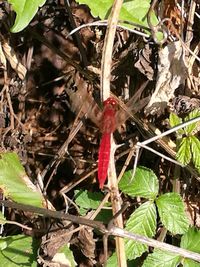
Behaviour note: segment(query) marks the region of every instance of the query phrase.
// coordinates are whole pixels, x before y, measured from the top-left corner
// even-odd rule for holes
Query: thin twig
[[[195,118],[176,126],[166,131],[144,141],[140,143],[141,142],[137,142],[136,147],[136,153],[133,170],[132,176],[131,180],[132,180],[135,174],[138,160],[139,151],[140,147],[143,147],[155,153],[155,152],[156,151],[146,146],[152,142],[157,141],[157,140],[162,138],[172,133],[189,125],[193,123],[199,122],[200,121],[200,117],[196,117],[198,118]],[[160,154],[161,157],[166,158],[166,159],[171,161],[176,164],[180,165],[179,163],[169,158],[164,155],[159,153],[159,152],[156,152],[156,154]],[[186,167],[185,166],[181,164],[182,167]]]
[[[106,20],[100,20],[102,21],[97,21],[90,23],[84,24],[79,26],[73,30],[67,35],[66,39],[70,36],[74,34],[78,31],[79,31],[83,28],[88,27],[101,26],[108,26],[108,21]],[[138,30],[129,28],[119,24],[118,23],[117,27],[128,31],[136,34],[143,37],[148,38],[149,36],[149,35],[143,32],[139,31]],[[123,21],[119,20],[119,22],[126,23],[132,25],[136,27],[138,27],[142,28],[146,30],[150,30],[150,29],[141,25],[133,23],[127,21]]]

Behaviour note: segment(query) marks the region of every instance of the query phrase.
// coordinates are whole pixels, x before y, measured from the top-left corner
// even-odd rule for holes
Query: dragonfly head
[[[109,105],[113,107],[114,108],[116,108],[117,104],[118,105],[116,100],[112,97],[110,97],[106,99],[103,103],[104,107],[106,106],[110,106]]]

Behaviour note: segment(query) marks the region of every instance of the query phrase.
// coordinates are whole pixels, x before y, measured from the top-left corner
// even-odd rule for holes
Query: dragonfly
[[[123,105],[123,110],[119,110],[119,104],[115,98],[111,97],[108,98],[108,99],[103,102],[103,112],[101,118],[100,130],[101,130],[102,134],[98,155],[98,174],[99,188],[102,189],[106,180],[107,176],[109,163],[110,159],[111,141],[111,134],[115,131],[118,126],[127,120],[130,115],[132,116],[134,112],[135,113],[140,109],[141,109],[146,105],[149,98],[146,98],[140,101],[136,108],[136,103],[134,103],[133,99],[126,104],[128,105]],[[132,106],[131,110],[130,108],[130,103]],[[139,100],[136,97],[135,101]],[[119,113],[120,111],[120,115],[119,117]]]
[[[78,91],[70,95],[70,100],[72,107],[73,112],[77,113],[80,109],[80,103],[83,103],[82,108],[82,112],[79,117],[85,116],[95,123],[100,130],[102,134],[98,154],[98,176],[99,186],[101,190],[105,183],[107,176],[108,169],[110,158],[111,134],[130,117],[134,118],[134,114],[143,108],[149,101],[149,97],[144,98],[139,100],[142,93],[148,82],[144,82],[141,86],[137,91],[133,97],[125,104],[115,96],[113,95],[103,102],[103,112],[96,103],[93,98],[88,92],[84,86],[79,87]],[[81,124],[82,126],[82,119]]]
[[[100,189],[102,189],[104,185],[107,175],[110,157],[111,138],[111,134],[115,131],[116,124],[115,115],[116,117],[117,107],[118,105],[115,99],[111,97],[110,97],[103,103],[104,107],[102,117],[102,136],[100,145],[99,149],[98,160],[98,177],[99,185]]]

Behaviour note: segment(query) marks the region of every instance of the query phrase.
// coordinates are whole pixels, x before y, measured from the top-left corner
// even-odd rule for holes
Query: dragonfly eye
[[[110,97],[108,99],[104,101],[104,106],[109,105],[116,106],[117,104],[116,100],[114,98]]]

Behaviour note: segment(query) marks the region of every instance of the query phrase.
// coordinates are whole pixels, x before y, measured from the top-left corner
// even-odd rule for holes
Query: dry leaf
[[[23,80],[25,77],[27,71],[25,67],[20,63],[14,51],[7,42],[4,42],[2,45],[4,53],[11,66],[17,73],[20,79]]]
[[[178,95],[180,96],[175,97],[172,102],[171,108],[173,112],[174,112],[179,116],[188,115],[191,111],[195,109],[199,109],[200,105],[200,99],[195,98],[191,98],[187,96],[182,95]]]
[[[46,257],[53,258],[60,248],[65,245],[68,244],[72,236],[72,231],[74,228],[73,224],[70,222],[66,220],[63,220],[62,223],[63,224],[62,229],[58,229],[58,225],[56,223],[52,225],[50,230],[51,230],[48,234],[42,237],[42,240],[41,247],[45,256]],[[47,241],[48,239],[48,243]]]
[[[89,227],[83,227],[79,232],[78,238],[80,242],[80,245],[82,253],[87,257],[91,259],[94,259],[95,257],[95,247],[96,249],[95,241],[93,237],[93,229]]]
[[[52,261],[52,262],[57,264],[56,267],[70,267],[72,266],[71,263],[64,253],[56,253],[53,258]]]
[[[155,114],[161,114],[167,106],[170,99],[174,97],[174,91],[182,84],[184,84],[186,77],[187,79],[186,72],[186,67],[184,55],[184,51],[180,41],[175,42],[171,43],[166,46],[159,52],[158,71],[156,86],[155,92],[153,94],[150,101],[145,110],[145,113],[154,115]]]
[[[134,65],[138,70],[148,78],[148,80],[153,80],[154,76],[154,70],[152,66],[152,58],[151,60],[152,54],[152,49],[151,49],[149,44],[146,44],[142,50],[140,50],[139,54],[139,58]]]

